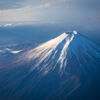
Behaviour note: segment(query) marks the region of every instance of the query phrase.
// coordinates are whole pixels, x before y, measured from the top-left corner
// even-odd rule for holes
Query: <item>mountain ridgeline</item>
[[[0,78],[0,99],[3,100],[99,100],[100,98],[100,91],[99,93],[100,85],[100,80],[99,82],[100,74],[100,45],[99,45],[94,42],[83,36],[79,33],[75,31],[71,32],[70,31],[64,33],[57,37],[42,44],[41,44],[35,48],[27,50],[16,57],[15,56],[16,60],[10,62],[13,62],[7,65],[10,67],[4,67],[6,68],[2,70]]]

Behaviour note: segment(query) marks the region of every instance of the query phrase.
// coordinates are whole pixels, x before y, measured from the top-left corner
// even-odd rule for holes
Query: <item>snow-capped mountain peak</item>
[[[91,71],[96,63],[99,65],[100,65],[100,46],[91,41],[80,34],[78,32],[74,31],[70,32],[71,31],[64,33],[63,33],[59,36],[42,44],[37,47],[26,52],[21,56],[23,58],[20,58],[29,61],[27,62],[32,62],[32,64],[31,71],[32,71],[37,68],[38,70],[43,71],[45,71],[42,73],[46,74],[51,70],[56,70],[61,73],[62,76],[63,72],[65,74],[71,74],[74,68],[75,72],[72,74],[78,73],[77,70],[79,70],[84,69],[81,71],[87,72],[85,71],[89,70]],[[70,67],[68,66],[71,65]],[[77,69],[76,67],[77,65]],[[96,65],[95,67],[97,67]],[[70,68],[70,72],[69,70]]]
[[[79,97],[83,96],[82,100],[91,100],[91,94],[96,93],[94,100],[97,96],[97,92],[99,98],[100,96],[99,92],[100,88],[100,45],[97,44],[75,31],[71,32],[70,30],[70,32],[66,32],[55,38],[37,46],[36,48],[32,48],[32,49],[27,48],[27,51],[19,53],[17,56],[15,54],[13,57],[10,61],[10,63],[8,63],[2,67],[1,66],[0,75],[1,73],[0,80],[0,84],[1,88],[0,89],[1,99],[4,100],[20,100],[34,100],[64,100],[80,100],[81,98]],[[87,93],[90,93],[90,99],[86,99],[87,95]],[[95,86],[95,90],[94,92],[94,88]],[[78,97],[80,98],[78,99],[76,98]]]

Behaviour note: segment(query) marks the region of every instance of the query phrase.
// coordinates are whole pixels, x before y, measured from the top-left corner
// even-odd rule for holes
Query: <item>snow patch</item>
[[[74,34],[77,34],[77,31],[73,31]]]

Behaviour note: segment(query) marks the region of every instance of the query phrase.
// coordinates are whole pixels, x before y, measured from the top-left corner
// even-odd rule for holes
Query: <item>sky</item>
[[[27,24],[31,24],[32,21],[36,21],[49,22],[53,23],[61,21],[66,22],[73,22],[77,21],[77,23],[86,24],[88,21],[88,24],[95,24],[94,27],[99,27],[100,25],[100,0],[0,0],[0,26],[1,26],[3,22],[4,26],[10,26],[13,24],[7,22],[15,22],[21,24],[19,25],[23,24],[20,22],[23,22],[30,21],[29,23],[27,22]]]
[[[62,20],[72,18],[84,17],[93,16],[100,16],[100,0],[0,0],[0,21],[49,21]]]

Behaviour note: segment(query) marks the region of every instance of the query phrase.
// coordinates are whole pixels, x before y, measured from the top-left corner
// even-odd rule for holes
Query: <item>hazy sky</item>
[[[63,20],[68,19],[75,18],[92,17],[90,16],[94,17],[98,17],[99,16],[100,18],[100,0],[0,0],[0,21],[50,21]]]

